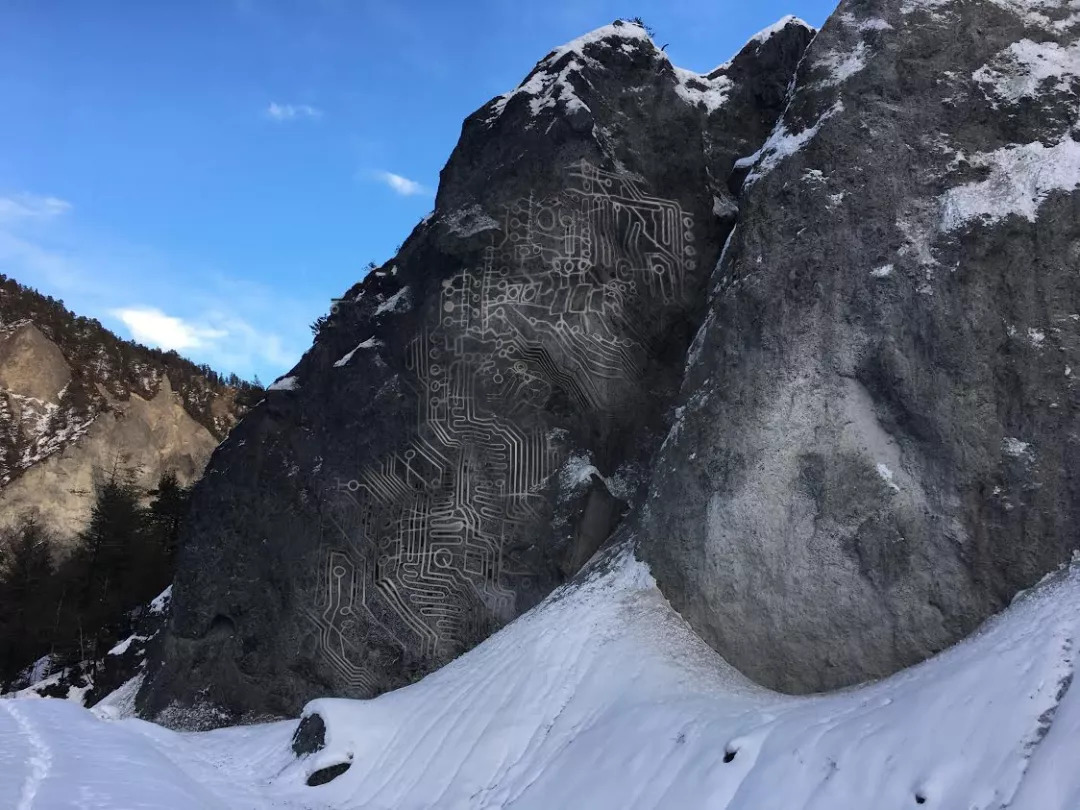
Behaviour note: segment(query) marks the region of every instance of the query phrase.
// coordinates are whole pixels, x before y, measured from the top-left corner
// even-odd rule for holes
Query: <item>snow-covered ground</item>
[[[68,701],[0,700],[0,807],[29,808],[441,808],[726,808],[744,810],[886,810],[918,806],[956,810],[1076,810],[1080,803],[1080,696],[1069,690],[1080,623],[1080,565],[1054,576],[966,641],[933,659],[881,682],[829,695],[800,698],[778,695],[749,683],[699,640],[659,593],[645,566],[624,553],[583,583],[564,588],[473,651],[416,684],[370,701],[316,700],[307,707],[327,722],[326,747],[308,757],[295,759],[289,745],[295,721],[185,735],[132,719],[104,720]],[[306,778],[317,770],[348,761],[351,768],[328,784],[308,788]]]

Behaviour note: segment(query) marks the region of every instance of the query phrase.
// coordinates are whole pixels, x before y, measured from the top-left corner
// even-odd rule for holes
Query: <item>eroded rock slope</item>
[[[197,479],[215,447],[246,409],[237,399],[238,387],[225,382],[206,367],[198,367],[175,354],[154,350],[117,338],[96,321],[74,315],[59,302],[0,275],[0,527],[12,526],[28,515],[34,515],[56,539],[62,555],[88,520],[95,484],[119,465],[133,469],[137,485],[152,489],[163,473],[172,471],[185,486]]]

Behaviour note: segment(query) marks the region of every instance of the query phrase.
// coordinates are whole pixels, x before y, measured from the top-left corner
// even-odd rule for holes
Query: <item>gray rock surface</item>
[[[630,23],[602,29],[549,54],[519,87],[470,115],[441,179],[435,213],[415,229],[396,258],[345,294],[305,357],[218,449],[195,496],[163,650],[141,696],[144,713],[182,725],[187,710],[226,719],[294,712],[315,694],[367,696],[407,683],[456,656],[532,605],[615,537],[634,538],[667,597],[705,639],[746,674],[768,686],[797,693],[835,688],[894,672],[958,640],[1078,547],[1080,441],[1074,369],[1080,369],[1080,129],[1080,11],[1059,0],[845,0],[817,38],[796,22],[752,42],[736,59],[704,77],[678,70]]]
[[[642,550],[669,600],[707,641],[747,675],[770,687],[799,692],[833,688],[891,673],[955,642],[1076,549],[1080,522],[1080,412],[1074,369],[1080,369],[1080,150],[1077,112],[1080,95],[1080,15],[1070,3],[1009,0],[847,0],[814,40],[799,70],[789,108],[764,149],[742,165],[749,171],[737,228],[713,277],[709,315],[689,354],[680,415],[657,460],[647,507],[633,522]]]
[[[639,497],[655,450],[668,428],[687,348],[702,319],[707,281],[738,210],[729,186],[735,159],[759,148],[783,111],[787,89],[812,31],[794,21],[747,46],[732,62],[704,77],[674,68],[637,25],[619,22],[550,53],[515,91],[494,100],[469,117],[442,176],[434,213],[414,230],[393,261],[375,271],[338,301],[309,352],[217,449],[195,493],[174,587],[173,609],[158,661],[140,697],[144,714],[181,725],[185,710],[213,705],[233,719],[297,711],[308,698],[328,694],[364,697],[407,683],[456,656],[535,603],[588,560]]]

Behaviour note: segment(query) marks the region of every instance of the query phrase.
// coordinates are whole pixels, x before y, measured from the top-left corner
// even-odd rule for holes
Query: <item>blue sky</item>
[[[834,7],[832,0],[676,0],[630,3],[601,0],[477,0],[466,3],[411,0],[188,0],[184,2],[0,0],[0,271],[61,300],[77,313],[97,318],[123,336],[177,350],[199,362],[267,382],[287,370],[311,343],[308,325],[362,274],[367,261],[384,262],[432,205],[439,171],[457,140],[462,119],[492,97],[513,88],[548,50],[621,16],[642,15],[677,65],[703,72],[728,59],[752,34],[791,12],[819,26]]]

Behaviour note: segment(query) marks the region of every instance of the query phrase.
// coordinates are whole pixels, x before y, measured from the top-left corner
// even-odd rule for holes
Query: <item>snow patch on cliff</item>
[[[819,82],[822,87],[839,86],[866,67],[866,58],[868,49],[865,43],[859,42],[855,49],[849,52],[828,52],[817,60],[816,66],[828,72],[828,76]]]
[[[379,304],[374,313],[376,317],[385,313],[399,313],[407,311],[411,308],[411,298],[408,286],[404,286],[397,291],[389,298]]]
[[[371,337],[356,346],[338,360],[334,362],[333,366],[337,368],[346,366],[355,354],[362,349],[370,349],[382,344],[373,337]]]
[[[132,634],[127,637],[112,647],[106,654],[113,656],[119,656],[125,654],[133,643],[145,642],[150,636]]]
[[[153,614],[160,614],[166,611],[171,603],[172,593],[172,585],[170,584],[156,597],[149,603],[149,612]]]
[[[783,120],[778,124],[760,150],[752,155],[739,159],[735,164],[735,168],[744,168],[753,167],[745,182],[746,187],[752,185],[771,171],[783,161],[800,150],[817,135],[825,121],[844,110],[843,103],[838,101],[812,125],[801,131],[794,133],[789,130]]]
[[[274,381],[267,389],[269,391],[290,391],[297,390],[299,386],[297,377],[293,376],[284,376]]]
[[[679,83],[675,87],[676,92],[683,100],[692,105],[704,107],[707,112],[711,113],[723,107],[729,98],[733,83],[731,79],[722,73],[710,78],[685,69],[672,66]]]
[[[773,37],[780,33],[790,25],[795,25],[803,27],[812,33],[816,32],[815,28],[805,21],[793,15],[786,15],[775,23],[762,30],[749,39],[748,44],[752,43],[763,44]]]
[[[1016,458],[1032,458],[1033,456],[1031,449],[1031,445],[1014,437],[1005,437],[1002,441],[1002,451],[1005,455]]]
[[[1011,102],[1034,97],[1046,89],[1049,82],[1054,81],[1052,89],[1065,92],[1071,90],[1080,76],[1080,42],[1075,42],[1065,47],[1053,42],[1038,43],[1025,39],[1011,45],[995,57],[990,64],[983,66],[972,75],[989,99]]]
[[[1038,210],[1053,191],[1072,191],[1080,186],[1080,143],[1067,136],[1059,143],[1048,147],[1037,141],[1029,144],[1008,146],[989,153],[980,153],[969,158],[973,166],[989,169],[989,174],[985,180],[962,185],[946,192],[940,200],[942,229],[946,231],[956,230],[974,221],[995,222],[1012,215],[1020,216],[1032,222],[1036,220]]]

